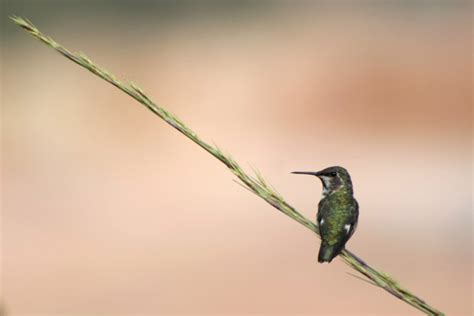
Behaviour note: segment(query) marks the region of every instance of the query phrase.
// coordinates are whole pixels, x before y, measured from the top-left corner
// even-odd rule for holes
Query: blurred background
[[[317,178],[291,175],[293,170],[317,170],[333,165],[344,165],[351,173],[360,207],[359,227],[347,247],[448,315],[472,315],[472,253],[472,14],[470,2],[441,1],[355,2],[320,2],[226,1],[220,2],[2,1],[2,259],[1,296],[7,315],[420,315],[418,311],[377,288],[348,275],[353,272],[339,259],[327,266],[316,263],[319,241],[312,233],[237,185],[222,164],[121,92],[31,38],[7,19],[12,14],[29,17],[41,30],[74,51],[81,51],[119,77],[132,80],[209,142],[217,144],[249,170],[257,169],[291,204],[313,220],[322,189]]]

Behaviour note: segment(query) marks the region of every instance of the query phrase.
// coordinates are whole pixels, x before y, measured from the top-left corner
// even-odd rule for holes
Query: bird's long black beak
[[[306,172],[300,171],[297,171],[293,172],[290,173],[294,174],[301,174],[308,175],[319,176],[320,174],[320,172]]]

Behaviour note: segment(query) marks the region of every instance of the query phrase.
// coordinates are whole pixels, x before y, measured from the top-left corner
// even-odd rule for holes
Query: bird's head
[[[323,187],[323,194],[328,194],[339,189],[344,188],[352,192],[352,184],[350,176],[348,172],[345,168],[338,166],[332,166],[334,167],[329,167],[320,171],[314,172],[301,172],[299,171],[291,173],[296,174],[303,174],[316,176],[322,181]]]

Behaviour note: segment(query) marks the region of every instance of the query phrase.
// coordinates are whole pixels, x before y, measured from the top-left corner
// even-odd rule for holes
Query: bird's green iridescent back
[[[341,189],[331,193],[320,201],[317,217],[317,221],[319,224],[323,220],[319,227],[322,243],[328,246],[335,247],[339,252],[344,246],[347,241],[351,236],[354,230],[358,215],[358,205],[351,191],[341,188]],[[350,226],[350,230],[346,229]]]

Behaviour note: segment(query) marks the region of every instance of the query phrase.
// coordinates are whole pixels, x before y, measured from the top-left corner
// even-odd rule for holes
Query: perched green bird
[[[321,244],[318,257],[318,262],[330,262],[335,257],[344,249],[345,245],[356,229],[358,217],[358,204],[353,195],[352,181],[349,174],[345,168],[337,166],[333,166],[317,172],[292,172],[295,174],[304,174],[317,176],[322,181],[323,187],[322,197],[318,205],[317,222],[319,228],[321,240]]]

